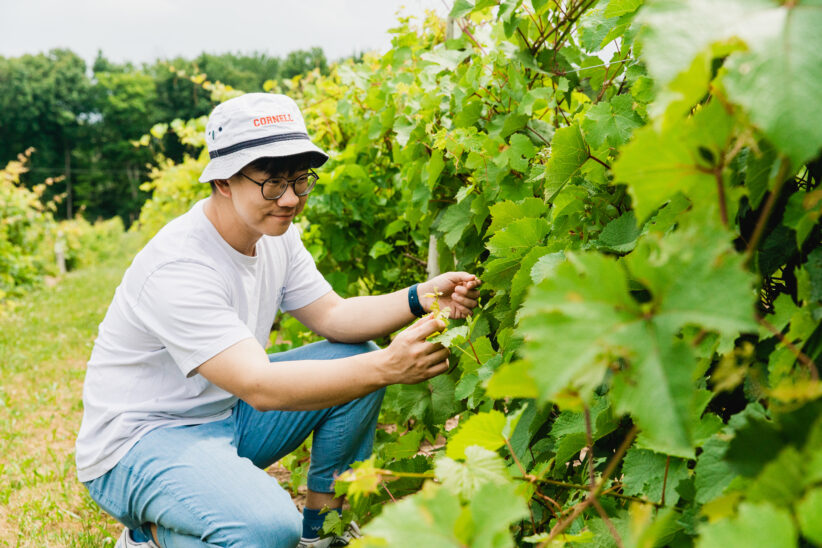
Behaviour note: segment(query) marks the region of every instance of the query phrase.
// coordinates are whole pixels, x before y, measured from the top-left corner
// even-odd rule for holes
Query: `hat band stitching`
[[[228,155],[241,150],[275,142],[293,140],[310,140],[307,133],[296,132],[280,134],[245,141],[209,152],[209,157],[212,159],[219,157]]]

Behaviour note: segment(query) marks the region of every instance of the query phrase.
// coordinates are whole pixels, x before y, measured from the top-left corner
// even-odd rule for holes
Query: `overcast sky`
[[[239,0],[0,0],[0,55],[10,57],[62,47],[71,49],[91,63],[99,49],[112,61],[150,62],[158,58],[172,58],[179,55],[190,58],[204,51],[212,53],[260,51],[280,58],[292,50],[321,46],[330,61],[372,48],[383,51],[390,47],[389,29],[396,26],[398,9],[405,14],[421,16],[426,9],[435,9],[442,17],[454,0],[272,0],[264,1]]]

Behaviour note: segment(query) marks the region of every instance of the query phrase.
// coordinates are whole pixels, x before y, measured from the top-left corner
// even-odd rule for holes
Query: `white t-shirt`
[[[135,258],[116,291],[99,331],[88,365],[83,395],[84,415],[76,446],[76,459],[79,481],[89,481],[109,471],[143,435],[159,427],[199,424],[228,418],[237,398],[193,372],[201,364],[237,342],[253,337],[265,348],[278,308],[286,311],[304,307],[332,290],[301,242],[298,229],[294,224],[280,237],[263,236],[257,243],[254,258],[236,251],[219,234],[203,212],[203,200],[185,214],[166,225]]]

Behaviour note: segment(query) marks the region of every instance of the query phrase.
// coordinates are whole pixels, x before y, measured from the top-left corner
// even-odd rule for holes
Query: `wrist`
[[[412,314],[417,317],[422,317],[425,313],[425,309],[422,303],[422,284],[414,284],[408,288],[408,305]]]
[[[391,374],[392,372],[390,365],[394,360],[391,354],[390,347],[388,347],[370,353],[368,354],[374,358],[373,369],[375,373],[375,381],[381,388],[392,384],[396,384],[396,381]]]

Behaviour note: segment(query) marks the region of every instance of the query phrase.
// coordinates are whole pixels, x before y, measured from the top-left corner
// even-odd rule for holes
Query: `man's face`
[[[261,183],[272,176],[269,174],[247,166],[242,171],[248,178],[238,174],[231,179],[232,201],[239,216],[245,223],[250,231],[271,236],[277,236],[285,233],[296,216],[301,213],[307,200],[307,196],[296,196],[293,185],[289,184],[284,194],[276,200],[269,200],[263,197],[260,186],[247,178]],[[307,170],[301,170],[291,173],[281,173],[276,176],[293,180],[307,173]]]

